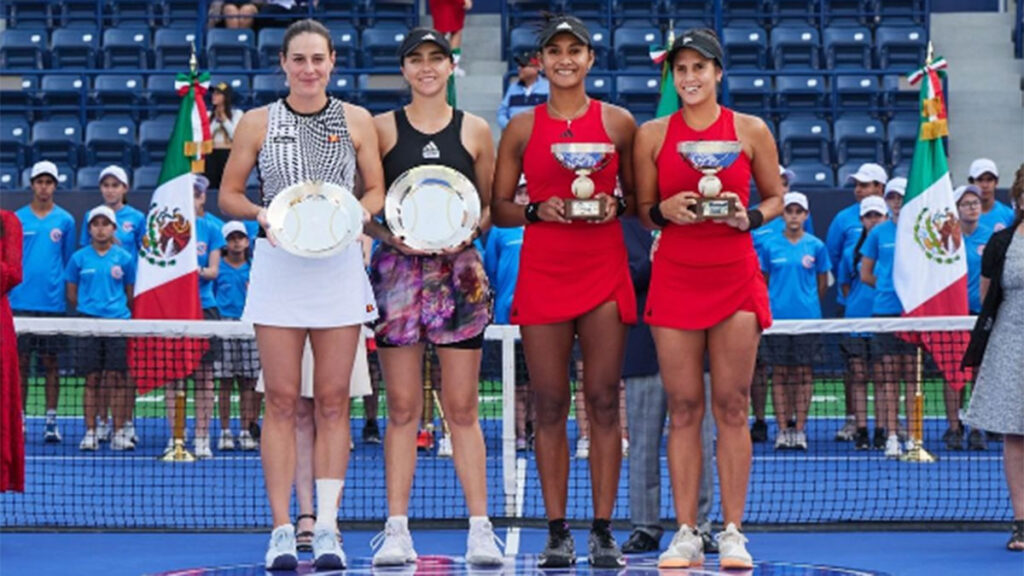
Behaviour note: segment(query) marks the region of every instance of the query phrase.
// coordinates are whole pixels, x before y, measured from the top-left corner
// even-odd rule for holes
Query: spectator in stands
[[[702,542],[697,533],[698,469],[692,464],[701,457],[700,428],[706,403],[701,368],[706,353],[711,367],[712,409],[717,426],[717,450],[725,529],[717,535],[722,568],[752,568],[753,561],[745,546],[747,539],[741,531],[751,464],[751,444],[748,429],[749,393],[761,331],[772,324],[768,296],[749,233],[782,212],[782,195],[775,141],[763,120],[719,105],[717,96],[723,76],[723,49],[714,31],[700,28],[678,35],[668,54],[674,85],[683,105],[680,113],[646,122],[639,131],[633,153],[640,216],[649,227],[661,227],[644,319],[651,325],[670,411],[669,466],[678,530],[659,560],[659,566],[677,568],[699,565],[703,560]],[[741,204],[733,216],[721,222],[699,221],[694,207],[701,174],[676,153],[676,143],[700,139],[740,141],[742,150],[733,164],[718,173],[725,195]],[[747,209],[751,178],[755,181],[762,200],[759,207]]]
[[[1015,212],[1009,207],[995,198],[995,194],[998,183],[998,170],[996,165],[992,160],[985,158],[978,158],[970,164],[968,182],[977,186],[981,193],[982,205],[981,210],[980,223],[992,229],[993,233],[997,232],[1012,224]]]
[[[499,148],[492,213],[496,226],[526,226],[518,282],[509,320],[521,326],[537,416],[536,451],[548,525],[548,540],[538,562],[540,567],[569,567],[576,559],[573,537],[565,520],[569,464],[567,421],[571,399],[568,365],[578,335],[586,370],[584,383],[588,414],[592,424],[590,460],[594,518],[588,541],[590,567],[619,569],[626,564],[610,528],[621,466],[621,437],[619,403],[620,376],[627,324],[634,323],[636,311],[622,231],[615,218],[625,212],[633,195],[632,149],[635,121],[627,110],[589,98],[586,93],[586,77],[595,60],[589,29],[573,16],[551,16],[539,31],[541,62],[550,82],[549,102],[512,118],[503,134]],[[613,146],[616,152],[606,167],[590,176],[607,213],[603,221],[584,225],[567,220],[563,198],[570,198],[574,173],[562,167],[551,154],[552,143],[604,142]],[[531,202],[525,208],[514,203],[514,195],[521,173],[525,175]],[[622,197],[614,197],[617,175],[621,182]]]
[[[875,449],[884,447],[886,458],[897,458],[902,455],[899,421],[899,382],[904,382],[906,393],[907,416],[911,415],[917,381],[916,360],[916,347],[891,333],[878,333],[872,338],[870,354],[875,368],[873,377],[876,387],[882,388],[876,396],[876,402],[882,402],[884,430],[876,427],[874,441]],[[904,310],[894,287],[893,274],[897,226],[907,183],[906,178],[894,178],[886,184],[884,197],[890,213],[889,219],[873,228],[867,237],[861,250],[861,281],[876,289],[872,312],[873,317],[900,317]]]
[[[221,82],[213,86],[211,91],[210,130],[213,143],[213,151],[205,157],[206,166],[205,174],[209,181],[210,188],[219,190],[224,167],[229,156],[236,127],[244,112],[233,104],[234,96],[231,86],[225,82]]]
[[[59,176],[57,166],[45,159],[34,164],[30,173],[30,183],[33,196],[30,203],[15,212],[23,228],[23,281],[10,292],[10,302],[14,316],[49,317],[63,317],[66,310],[64,271],[75,250],[75,224],[72,215],[56,204],[54,198]],[[32,373],[31,359],[34,353],[40,360],[45,374],[45,419],[44,442],[58,444],[61,440],[57,417],[60,390],[59,386],[58,357],[64,347],[65,339],[59,336],[19,336],[18,347],[23,402],[27,403],[29,379]]]
[[[254,27],[258,30],[264,28],[279,28],[288,26],[293,22],[309,14],[309,7],[310,1],[306,0],[258,0],[259,13]],[[316,0],[312,0],[314,7]]]
[[[218,450],[235,450],[235,440],[231,428],[231,397],[237,380],[240,399],[239,405],[240,419],[238,446],[242,451],[255,451],[259,444],[252,438],[249,428],[258,420],[262,398],[254,390],[259,371],[259,357],[255,341],[247,339],[224,339],[221,343],[220,358],[214,361],[214,375],[219,381],[219,394],[218,405],[221,431],[218,443]],[[236,220],[227,223],[220,229],[226,244],[221,250],[221,260],[214,288],[218,310],[222,319],[239,321],[243,311],[249,282],[251,255],[248,235],[243,223]]]
[[[872,316],[875,296],[875,288],[861,281],[862,248],[868,235],[873,228],[885,220],[888,210],[884,200],[878,196],[867,196],[859,202],[862,231],[857,243],[844,251],[837,278],[840,291],[846,299],[845,318],[863,318]],[[867,425],[867,383],[869,372],[868,368],[872,363],[870,334],[855,333],[843,336],[840,342],[840,349],[847,363],[850,394],[848,398],[847,412],[852,411],[856,429],[854,439],[856,450],[867,450],[871,448]],[[877,400],[883,396],[878,381],[875,386],[875,425],[881,427],[884,418],[881,409],[881,403]],[[876,438],[884,438],[884,432],[876,431]]]
[[[461,58],[461,44],[463,31],[465,24],[466,12],[473,8],[473,0],[428,0],[429,9],[433,19],[433,28],[445,35],[448,39],[452,50],[452,56],[455,67],[454,72],[455,76],[460,77],[465,76],[465,69],[459,66]]]
[[[65,273],[68,303],[80,316],[94,318],[130,319],[136,257],[115,243],[117,220],[114,211],[103,204],[89,211],[86,223],[91,239],[91,244],[75,252],[68,264]],[[112,451],[134,450],[133,433],[125,425],[130,417],[134,391],[128,382],[126,339],[121,337],[81,338],[76,354],[79,370],[85,378],[83,405],[86,432],[79,445],[81,451],[96,451],[99,445],[96,424],[102,394],[110,394],[114,429],[114,433],[110,441]]]
[[[761,266],[768,284],[773,319],[813,320],[822,318],[821,303],[828,286],[828,277],[831,266],[825,245],[820,239],[803,231],[809,208],[807,196],[798,192],[790,192],[784,196],[784,215],[785,228],[782,234],[766,241],[761,251]],[[819,354],[821,344],[816,335],[779,335],[768,337],[762,345],[765,362],[772,365],[773,404],[779,430],[775,444],[776,449],[808,450],[806,426],[813,389],[813,363]],[[790,427],[789,420],[790,414],[795,415],[795,427]]]
[[[224,27],[230,29],[250,29],[254,27],[254,16],[259,12],[259,8],[254,0],[223,0],[220,13],[223,17],[224,23]],[[211,13],[215,7],[211,5]]]
[[[1003,463],[1013,510],[1013,527],[1007,549],[1019,552],[1024,550],[1024,420],[1021,416],[1024,412],[1024,366],[1024,334],[1020,329],[1024,324],[1024,225],[1024,163],[1018,170],[1010,192],[1016,207],[1014,220],[1007,229],[993,234],[983,253],[980,286],[983,303],[964,361],[965,365],[978,367],[975,386],[965,421],[971,427],[1005,435]]]
[[[497,118],[499,126],[504,130],[512,116],[531,109],[544,102],[548,99],[549,85],[548,81],[540,72],[540,64],[536,51],[530,51],[516,56],[514,59],[518,66],[517,77],[515,81],[509,84],[501,104],[498,109]]]
[[[25,450],[24,426],[17,342],[8,295],[11,289],[19,284],[23,278],[22,257],[23,240],[21,223],[15,214],[6,210],[0,210],[0,402],[5,412],[0,430],[0,492],[13,491],[24,492]]]

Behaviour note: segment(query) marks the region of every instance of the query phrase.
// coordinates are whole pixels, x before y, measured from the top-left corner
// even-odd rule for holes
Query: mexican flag
[[[903,306],[905,316],[947,316],[968,314],[967,281],[967,263],[946,155],[941,137],[949,135],[940,74],[946,67],[945,59],[939,58],[909,76],[911,83],[920,82],[921,122],[903,205],[898,220],[893,276],[895,290]],[[968,378],[958,367],[967,342],[966,335],[944,333],[921,333],[919,337],[951,385],[959,390]]]
[[[195,231],[195,213],[193,195],[193,172],[203,171],[203,156],[212,149],[208,116],[203,98],[208,86],[208,74],[199,75],[194,73],[178,75],[176,83],[179,93],[183,97],[162,167],[158,186],[153,195],[145,223],[145,234],[139,251],[133,314],[136,319],[189,320],[203,319],[198,290],[199,278]],[[149,338],[133,338],[130,343],[129,362],[132,375],[141,394],[188,376],[195,370],[208,347],[208,341],[192,339]]]
[[[654,63],[661,65],[661,79],[659,100],[655,116],[659,117],[668,116],[680,109],[679,98],[674,86],[671,67],[672,63],[667,61],[668,52],[675,40],[675,32],[670,28],[665,46],[651,46],[649,54]]]

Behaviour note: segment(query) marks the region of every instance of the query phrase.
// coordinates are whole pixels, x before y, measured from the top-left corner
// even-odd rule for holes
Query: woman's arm
[[[369,215],[376,215],[384,209],[384,177],[380,154],[377,134],[372,117],[366,109],[346,103],[345,112],[356,153],[358,170],[363,184],[364,193],[360,201]]]
[[[737,135],[743,144],[744,152],[751,157],[751,174],[756,183],[761,199],[757,209],[763,216],[763,222],[768,222],[782,213],[784,192],[779,171],[778,151],[771,133],[762,119],[744,114],[736,114]],[[746,213],[741,210],[737,217],[726,222],[742,230],[748,230],[751,224]]]
[[[617,106],[603,104],[604,119],[619,155],[619,183],[626,206],[624,214],[636,214],[636,183],[633,159],[635,137],[637,130],[636,122],[631,113],[625,109]],[[617,218],[618,202],[613,196],[608,203],[609,214],[605,221]]]
[[[249,111],[244,114],[236,129],[230,155],[224,170],[218,197],[218,207],[225,216],[245,220],[257,219],[262,227],[267,228],[266,212],[262,207],[249,200],[245,194],[246,181],[256,164],[259,152],[266,133],[268,114],[266,106]]]
[[[860,277],[862,282],[867,285],[872,287],[876,287],[877,278],[874,271],[875,260],[866,256],[862,256],[861,261]]]
[[[529,224],[524,207],[514,203],[514,196],[523,167],[523,154],[533,128],[534,116],[532,110],[513,116],[501,137],[498,148],[496,169],[493,181],[491,204],[491,217],[494,224],[503,227],[517,227]],[[552,198],[537,207],[537,215],[542,220],[566,222],[562,215],[564,206],[560,198]]]
[[[980,276],[979,288],[980,296],[981,301],[984,302],[988,292],[991,282],[990,278],[984,276]]]
[[[657,157],[660,152],[667,130],[668,118],[660,118],[645,123],[637,130],[632,157],[637,203],[637,214],[644,226],[650,229],[657,229],[668,223],[683,225],[695,222],[696,214],[690,209],[696,201],[694,193],[677,193],[662,202],[658,185],[658,176]],[[651,219],[651,209],[656,205],[663,222],[656,222]]]
[[[488,123],[478,116],[466,113],[463,125],[463,140],[464,144],[474,157],[474,172],[481,204],[480,227],[481,232],[489,228],[491,219],[490,214],[490,208],[495,167],[495,153],[493,137]]]

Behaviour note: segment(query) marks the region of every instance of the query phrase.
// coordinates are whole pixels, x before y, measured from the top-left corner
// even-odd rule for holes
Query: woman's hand
[[[732,192],[723,192],[717,198],[730,198],[734,199],[737,209],[733,217],[723,220],[723,222],[742,231],[747,231],[750,227],[750,222],[746,211],[743,207],[738,195]]]
[[[478,226],[468,238],[468,239],[456,246],[442,249],[442,253],[446,255],[453,255],[459,253],[473,245],[474,241],[480,236],[480,229]]]
[[[600,220],[592,220],[591,223],[600,224],[610,222],[618,218],[618,200],[613,196],[606,193],[599,193],[594,198],[601,201],[604,205],[605,209],[605,216]]]
[[[268,213],[266,207],[259,209],[256,219],[261,228],[264,230],[266,237],[271,246],[277,246],[277,242],[275,237],[271,230],[271,227],[268,220]]]
[[[567,223],[570,221],[565,218],[565,202],[560,198],[556,197],[552,197],[543,202],[538,207],[537,214],[541,221]]]
[[[413,248],[407,245],[402,237],[397,235],[393,235],[388,238],[386,243],[390,246],[404,255],[411,256],[428,256],[432,255],[431,253]]]
[[[665,200],[660,203],[660,209],[663,216],[669,221],[678,225],[685,225],[692,224],[697,222],[697,215],[693,207],[697,204],[698,196],[692,192],[682,192]]]

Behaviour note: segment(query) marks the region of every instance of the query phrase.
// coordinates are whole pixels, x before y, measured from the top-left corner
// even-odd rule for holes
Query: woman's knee
[[[669,415],[669,426],[673,428],[678,428],[699,427],[703,419],[705,404],[702,398],[696,395],[670,395],[667,399],[667,407]]]
[[[588,389],[585,397],[587,408],[587,416],[591,423],[598,426],[612,426],[617,425],[620,417],[619,406],[619,390],[616,382],[614,385],[604,387],[599,391],[592,391]]]
[[[727,391],[714,393],[712,400],[713,411],[716,422],[719,426],[736,427],[746,427],[749,413],[749,391],[746,387]]]
[[[268,390],[265,395],[265,402],[267,415],[277,419],[287,419],[294,420],[297,412],[298,397],[292,394],[285,392],[272,391]]]
[[[538,425],[555,425],[564,422],[568,416],[570,405],[570,398],[568,394],[562,393],[560,394],[548,391],[540,390],[535,390],[533,398],[535,418]]]
[[[475,425],[478,420],[478,403],[474,394],[474,398],[469,398],[449,399],[444,402],[444,408],[445,416],[450,426],[463,427]]]
[[[404,426],[417,422],[422,412],[422,397],[401,396],[392,394],[389,394],[387,398],[388,419],[389,425],[400,426]]]

